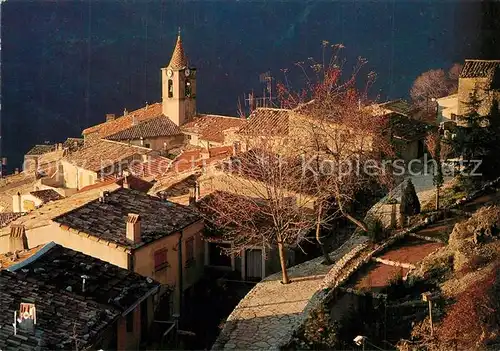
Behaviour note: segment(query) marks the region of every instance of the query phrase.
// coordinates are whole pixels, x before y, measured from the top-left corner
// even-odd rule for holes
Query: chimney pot
[[[127,178],[129,177],[125,176],[123,180],[122,186],[123,188],[128,189],[130,188],[130,183],[129,185]]]
[[[126,229],[126,238],[134,243],[140,243],[141,241],[141,217],[137,214],[129,213],[127,218]]]
[[[128,112],[126,108],[124,110],[124,116],[128,115]]]

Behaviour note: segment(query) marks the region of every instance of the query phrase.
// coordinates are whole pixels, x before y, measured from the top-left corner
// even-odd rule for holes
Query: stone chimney
[[[200,197],[200,185],[198,181],[195,181],[194,189],[194,193],[195,201],[199,201]]]
[[[126,229],[126,238],[134,243],[138,243],[141,242],[141,219],[139,215],[137,214],[129,213],[127,218]]]
[[[130,184],[128,182],[128,176],[125,176],[123,180],[122,187],[126,189],[130,189]]]
[[[115,114],[106,114],[106,122],[109,122],[115,120],[116,117]]]
[[[26,239],[25,229],[24,225],[17,225],[13,224],[12,226],[11,224],[11,230],[9,240],[9,250],[10,252],[14,252],[20,250],[25,250],[28,248],[27,237]]]
[[[190,190],[189,188],[189,206],[195,206],[196,202],[196,200],[195,189],[191,188]]]
[[[128,115],[128,112],[126,108],[125,107],[123,114],[124,116]]]
[[[19,168],[15,168],[14,173],[14,174],[18,175],[16,174],[19,174]]]
[[[241,147],[240,142],[236,141],[233,144],[233,156],[235,156],[241,152]]]
[[[12,205],[13,209],[13,212],[17,213],[22,212],[22,202],[21,198],[22,198],[21,194],[18,192],[17,194],[13,195],[13,201]]]

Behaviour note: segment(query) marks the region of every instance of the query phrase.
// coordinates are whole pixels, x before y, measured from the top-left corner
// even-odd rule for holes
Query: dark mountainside
[[[198,68],[198,111],[222,114],[236,114],[237,98],[252,90],[263,91],[258,75],[269,70],[276,79],[282,79],[280,68],[293,68],[293,63],[313,56],[320,59],[322,40],[344,44],[346,57],[353,65],[357,56],[367,57],[370,69],[378,73],[378,81],[372,92],[382,99],[405,98],[413,81],[421,72],[434,68],[446,68],[469,57],[477,57],[478,36],[481,27],[480,6],[471,2],[399,1],[350,3],[308,2],[196,2],[124,1],[78,2],[74,1],[34,2],[10,0],[2,4],[2,148],[0,153],[9,159],[9,171],[19,165],[23,155],[33,144],[61,140],[66,137],[79,136],[83,128],[103,121],[106,113],[122,113],[124,108],[132,110],[160,100],[160,68],[168,64],[174,46],[177,29],[180,25],[186,50],[192,64]]]

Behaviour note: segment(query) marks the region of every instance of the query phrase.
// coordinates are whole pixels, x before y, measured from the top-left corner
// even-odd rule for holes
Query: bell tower
[[[192,120],[196,113],[196,69],[188,66],[188,62],[185,55],[179,29],[177,40],[170,62],[167,67],[161,69],[162,85],[162,113],[173,121],[176,125],[180,126]]]

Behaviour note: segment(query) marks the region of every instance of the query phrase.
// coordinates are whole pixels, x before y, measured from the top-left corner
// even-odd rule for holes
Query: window
[[[174,80],[170,79],[168,81],[168,97],[171,98],[173,97],[173,81]]]
[[[146,148],[150,148],[150,144],[149,143],[145,143],[144,145]]]
[[[185,243],[186,251],[186,264],[189,264],[194,261],[194,237],[190,237],[192,238],[187,239]]]
[[[188,81],[186,81],[185,86],[185,97],[191,97],[191,83]]]
[[[134,311],[130,311],[126,316],[126,329],[128,333],[133,332],[134,316]]]
[[[168,249],[165,248],[155,251],[154,256],[154,262],[155,272],[165,268],[168,266],[167,257],[167,250]]]

